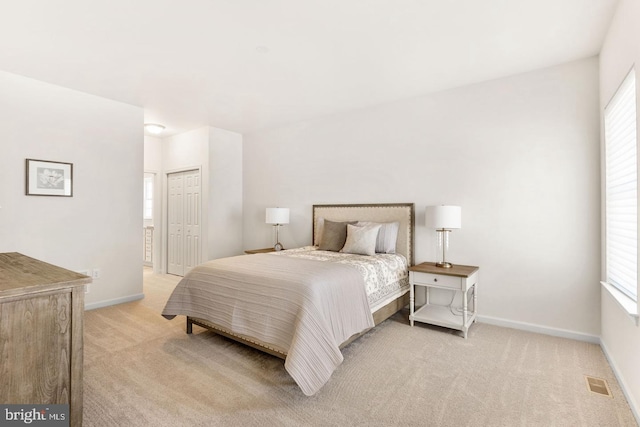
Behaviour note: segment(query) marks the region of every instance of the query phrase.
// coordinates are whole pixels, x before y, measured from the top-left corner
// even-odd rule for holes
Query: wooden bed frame
[[[414,244],[415,210],[413,203],[397,203],[393,204],[367,204],[313,205],[313,244],[317,246],[319,237],[319,223],[321,218],[333,221],[348,221],[353,220],[383,222],[391,222],[396,221],[400,222],[397,244],[396,248],[397,252],[405,256],[410,266],[414,264]],[[203,319],[186,316],[186,332],[191,335],[194,324],[236,341],[283,359],[287,354],[270,346],[269,344],[244,335],[234,333]],[[409,291],[374,312],[372,317],[376,326],[406,306],[409,302]],[[367,331],[352,337],[340,345],[340,349],[344,347],[367,332]]]

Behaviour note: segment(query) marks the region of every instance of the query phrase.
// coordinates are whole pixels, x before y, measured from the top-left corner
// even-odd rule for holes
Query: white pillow
[[[376,242],[381,225],[381,224],[361,226],[356,226],[349,224],[347,226],[347,237],[344,245],[340,252],[346,253],[368,255],[375,255],[376,251]]]
[[[376,253],[396,254],[396,249],[397,239],[400,222],[380,223],[360,221],[355,225],[359,226],[376,225],[381,225],[379,233],[377,237],[376,246]]]

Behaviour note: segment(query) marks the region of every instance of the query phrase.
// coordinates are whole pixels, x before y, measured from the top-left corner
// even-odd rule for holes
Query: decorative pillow
[[[340,252],[346,253],[368,255],[375,255],[376,251],[376,241],[381,225],[379,224],[375,225],[357,226],[349,224],[347,227],[347,235],[345,244]]]
[[[325,219],[324,222],[321,236],[319,242],[319,250],[324,250],[338,252],[344,246],[347,234],[347,225],[356,223],[355,221],[349,222],[338,222],[330,221]]]
[[[379,233],[377,237],[376,246],[376,253],[380,253],[395,254],[398,234],[400,222],[380,223],[360,221],[355,224],[358,226],[377,225],[381,225]]]

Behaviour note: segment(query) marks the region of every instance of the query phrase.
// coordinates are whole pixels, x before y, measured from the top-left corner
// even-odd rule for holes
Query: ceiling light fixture
[[[165,128],[165,126],[158,124],[148,123],[144,125],[145,130],[151,134],[156,135],[158,135],[162,133]]]

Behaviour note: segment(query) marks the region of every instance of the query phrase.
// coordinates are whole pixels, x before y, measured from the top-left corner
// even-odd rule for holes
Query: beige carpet
[[[407,312],[401,312],[343,350],[345,359],[326,386],[315,396],[305,397],[285,371],[281,360],[225,339],[194,326],[194,335],[185,335],[183,316],[167,322],[159,313],[178,279],[172,276],[156,275],[145,272],[145,300],[86,312],[85,320],[84,426],[512,426],[636,426],[630,409],[600,348],[596,345],[477,323],[471,328],[467,341],[449,330],[423,325],[408,327]],[[613,391],[613,399],[587,391],[584,374],[606,379]]]

